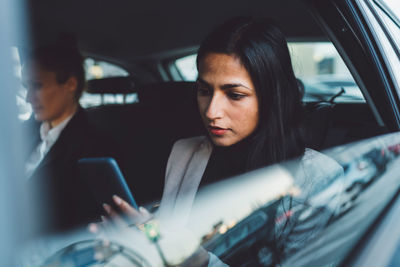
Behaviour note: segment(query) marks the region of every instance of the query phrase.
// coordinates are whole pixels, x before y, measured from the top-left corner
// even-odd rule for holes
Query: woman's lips
[[[216,136],[221,136],[225,134],[228,130],[228,129],[218,127],[210,126],[209,125],[209,129],[210,133]]]

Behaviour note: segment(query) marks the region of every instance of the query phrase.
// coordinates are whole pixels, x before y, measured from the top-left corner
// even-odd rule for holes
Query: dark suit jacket
[[[41,219],[39,230],[41,232],[57,232],[71,229],[78,226],[82,226],[90,222],[98,221],[101,214],[104,213],[100,204],[96,202],[94,197],[87,182],[78,175],[77,164],[78,160],[85,157],[97,157],[108,156],[115,157],[116,151],[110,139],[97,133],[90,125],[88,121],[84,110],[80,107],[77,112],[71,119],[61,133],[58,139],[49,151],[28,180],[28,188],[31,189],[35,198],[35,212],[38,212]],[[33,142],[31,153],[34,148],[38,145],[39,137],[39,130],[34,131],[37,136],[32,138]]]

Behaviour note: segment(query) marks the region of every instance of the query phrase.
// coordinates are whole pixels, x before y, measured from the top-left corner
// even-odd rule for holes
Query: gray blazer
[[[167,165],[164,189],[159,211],[159,215],[168,218],[179,214],[181,222],[185,222],[188,218],[192,206],[201,180],[212,151],[212,146],[209,140],[204,136],[199,136],[186,139],[178,140],[174,145],[170,154]],[[313,181],[322,181],[334,175],[343,175],[343,168],[333,159],[317,151],[307,148],[300,162],[301,166],[297,171],[295,175],[299,184],[306,183],[311,177]]]
[[[168,160],[166,174],[164,190],[158,215],[164,218],[170,219],[179,218],[177,223],[185,225],[189,218],[191,209],[201,180],[212,151],[212,146],[209,140],[204,136],[178,140],[174,145]],[[297,182],[304,182],[311,177],[317,181],[322,181],[332,175],[343,175],[343,168],[333,159],[323,154],[311,149],[306,149],[304,154],[300,162],[300,167],[296,173]],[[217,257],[209,252],[209,258],[208,267],[228,267]]]
[[[160,216],[170,216],[176,213],[188,215],[192,206],[197,190],[211,154],[212,150],[212,146],[208,139],[204,136],[200,136],[191,138],[178,140],[174,145],[170,154],[167,165],[164,190],[160,206]]]

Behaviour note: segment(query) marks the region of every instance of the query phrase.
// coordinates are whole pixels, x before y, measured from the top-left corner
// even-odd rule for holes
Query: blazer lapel
[[[208,140],[204,138],[204,141],[200,145],[198,149],[194,154],[189,163],[186,172],[183,177],[183,180],[179,189],[176,200],[174,209],[174,213],[178,213],[186,217],[181,220],[186,221],[190,212],[192,206],[201,180],[203,175],[212,151],[212,147]]]
[[[40,173],[43,168],[47,168],[51,163],[58,159],[62,154],[62,150],[63,149],[59,148],[63,146],[56,144],[58,143],[58,139],[57,141],[53,146],[48,152],[39,164],[31,176],[35,176],[36,173]]]
[[[65,158],[71,158],[71,153],[75,153],[81,149],[82,144],[78,143],[79,138],[79,129],[81,129],[83,110],[79,109],[63,130],[57,140],[47,153],[38,166],[32,174],[31,177],[35,177],[36,173],[42,173],[42,170],[49,167],[53,162],[57,161],[61,161]]]
[[[27,140],[26,140],[25,144],[26,148],[24,151],[24,160],[27,161],[33,152],[41,141],[40,134],[40,127],[41,123],[35,120],[33,116],[31,116],[31,118],[27,121],[23,123],[22,127],[23,133]]]

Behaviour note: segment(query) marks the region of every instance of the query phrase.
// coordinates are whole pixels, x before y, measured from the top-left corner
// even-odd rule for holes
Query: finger
[[[87,228],[90,233],[96,235],[96,238],[102,240],[107,240],[107,235],[108,229],[111,227],[106,227],[102,222],[100,223],[90,223]]]
[[[96,223],[90,223],[88,226],[88,231],[93,234],[98,234],[99,232],[99,225]]]
[[[105,210],[112,220],[112,221],[116,226],[123,227],[127,226],[127,224],[118,214],[111,206],[105,203],[103,205],[104,210]],[[108,221],[108,219],[104,218],[105,221]],[[109,222],[108,224],[110,224]]]
[[[101,240],[101,246],[96,246],[95,249],[95,258],[97,258],[97,260],[101,260],[102,247],[106,247],[110,246],[110,242],[109,237],[110,236],[115,233],[116,229],[105,216],[101,216],[102,222],[96,223],[90,223],[87,227],[90,233],[95,235],[97,240]],[[100,251],[97,250],[100,249]]]
[[[139,212],[144,216],[149,217],[151,216],[151,212],[150,214],[147,209],[141,206],[139,208]]]
[[[113,198],[113,200],[117,206],[121,209],[121,211],[127,215],[131,216],[132,217],[140,216],[140,213],[134,208],[129,204],[121,198],[116,195],[114,195]]]
[[[114,218],[113,221],[109,220],[106,216],[100,216],[102,217],[102,221],[100,225],[100,234],[97,236],[104,241],[105,240],[107,240],[107,237],[110,236],[117,231],[118,231],[119,227],[123,222],[121,221],[116,221]]]
[[[105,226],[109,226],[110,225],[110,221],[108,220],[106,216],[102,215],[101,217],[102,225]]]
[[[117,212],[109,205],[105,203],[103,203],[103,207],[107,214],[111,217],[113,217],[118,216]]]
[[[102,233],[106,227],[110,225],[109,221],[107,220],[105,216],[101,216],[102,221],[101,222],[93,223],[89,223],[87,227],[87,229],[90,233],[98,235]]]
[[[148,210],[141,206],[139,207],[139,211],[141,215],[141,223],[144,223],[152,219],[153,218],[153,214],[148,211]]]

